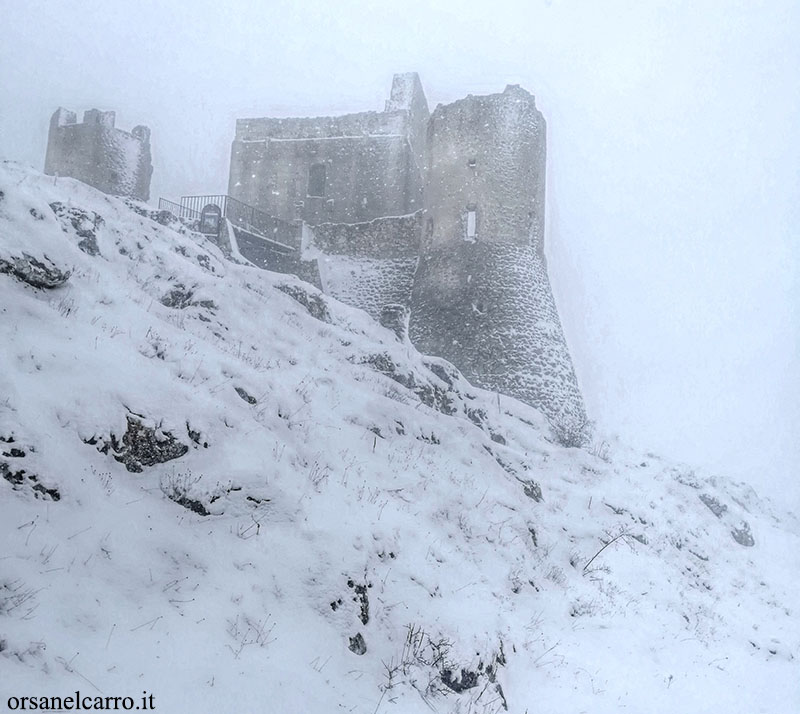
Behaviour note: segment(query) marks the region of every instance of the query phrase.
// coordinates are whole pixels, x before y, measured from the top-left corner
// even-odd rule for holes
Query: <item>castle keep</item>
[[[230,167],[229,195],[303,232],[302,259],[317,259],[317,283],[324,291],[379,318],[387,305],[396,313],[400,304],[410,311],[409,336],[419,351],[449,359],[476,385],[516,397],[536,407],[562,428],[577,429],[586,421],[584,406],[549,284],[544,253],[546,126],[531,94],[514,85],[497,95],[469,97],[430,112],[417,74],[395,75],[385,110],[319,118],[265,118],[237,120]],[[263,244],[239,240],[238,251],[252,262],[273,270]]]
[[[384,112],[366,112],[326,118],[242,119],[237,121],[230,168],[229,195],[282,220],[301,219],[310,224],[363,222],[377,218],[410,214],[422,208],[422,181],[428,108],[417,74],[395,76],[390,99]]]
[[[76,113],[60,108],[53,115],[50,122],[44,172],[50,175],[73,177],[108,194],[130,197],[145,201],[149,199],[150,183],[152,171],[150,144],[150,130],[145,126],[137,126],[129,133],[116,128],[114,111],[104,112],[94,109],[84,112],[83,123],[76,123]]]

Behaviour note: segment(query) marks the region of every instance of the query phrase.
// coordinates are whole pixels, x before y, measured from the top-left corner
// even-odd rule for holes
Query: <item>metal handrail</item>
[[[163,198],[159,198],[158,208],[159,210],[168,211],[180,219],[199,220],[201,213],[189,207],[173,202]]]
[[[271,241],[283,244],[294,249],[299,248],[300,240],[298,227],[294,224],[279,219],[228,195],[219,194],[209,195],[181,196],[180,205],[184,210],[193,213],[199,217],[204,207],[210,204],[216,205],[220,208],[222,215],[234,225]]]

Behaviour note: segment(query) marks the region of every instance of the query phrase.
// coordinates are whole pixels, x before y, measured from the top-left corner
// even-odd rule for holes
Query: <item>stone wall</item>
[[[129,133],[115,128],[115,112],[101,112],[95,109],[85,111],[83,123],[77,123],[75,113],[59,108],[51,118],[45,162],[45,173],[50,175],[69,176],[82,181],[108,194],[132,197],[144,201],[148,201],[152,166],[150,146],[150,130],[144,126],[137,126]]]
[[[390,304],[409,305],[417,259],[393,259],[353,258],[343,255],[319,256],[318,263],[322,287],[324,292],[347,304],[364,310],[378,321],[384,306]]]
[[[228,194],[282,220],[302,219],[313,225],[321,223],[356,223],[380,217],[406,215],[422,208],[422,145],[428,118],[427,104],[417,75],[396,75],[385,112],[366,112],[334,117],[302,118],[263,118],[238,120],[232,150]],[[323,171],[322,190],[313,190],[312,171]]]
[[[215,240],[227,257],[236,259],[236,252],[257,267],[274,272],[294,275],[320,289],[322,288],[317,260],[311,257],[302,255],[300,251],[266,239],[234,226],[228,221],[224,220],[220,234]],[[231,246],[231,232],[236,245],[236,251]]]
[[[543,244],[544,222],[546,125],[532,95],[517,86],[508,86],[502,94],[466,98],[445,106],[439,105],[431,116],[428,131],[428,170],[424,192],[427,243],[436,245],[464,240],[467,236],[467,215],[470,210],[475,212],[475,240],[500,243],[533,244],[541,252]]]
[[[544,260],[532,245],[501,244],[463,241],[427,251],[421,258],[415,279],[409,330],[411,340],[420,351],[447,359],[457,366],[471,382],[484,388],[513,396],[539,409],[552,421],[578,428],[586,419],[583,402],[552,294]]]
[[[361,137],[332,137],[325,139],[272,140],[262,142],[234,142],[229,195],[287,222],[299,218],[313,225],[324,222],[352,223],[382,216],[401,215],[412,212],[421,206],[421,181],[414,176],[415,168],[407,139],[403,136],[389,135],[373,135]],[[309,176],[313,165],[325,166],[325,187],[322,196],[309,195]]]
[[[413,215],[380,219],[356,224],[323,224],[312,227],[306,253],[317,257],[323,291],[344,302],[363,309],[376,319],[380,318],[383,307],[388,304],[410,304],[414,275],[416,270],[419,251],[421,212]]]
[[[240,119],[236,121],[235,140],[245,142],[260,142],[268,139],[281,140],[314,139],[323,139],[335,137],[361,137],[371,135],[389,135],[406,136],[406,115],[403,108],[385,112],[368,111],[337,116],[276,118],[269,117]]]
[[[371,221],[351,224],[323,223],[312,228],[313,244],[319,250],[327,254],[347,255],[354,257],[385,259],[404,258],[417,258],[420,250],[420,240],[421,212],[408,215],[376,219]]]

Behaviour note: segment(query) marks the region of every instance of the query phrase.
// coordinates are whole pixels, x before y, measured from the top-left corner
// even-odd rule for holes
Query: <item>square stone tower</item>
[[[383,217],[412,214],[422,208],[422,167],[429,110],[417,73],[396,74],[383,112],[372,111],[329,117],[239,119],[236,123],[236,132],[232,147],[228,194],[239,200],[284,221],[300,219],[311,225],[323,223],[358,223]]]

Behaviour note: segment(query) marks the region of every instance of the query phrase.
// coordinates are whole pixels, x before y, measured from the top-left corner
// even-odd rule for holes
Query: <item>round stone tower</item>
[[[428,128],[422,248],[411,301],[410,337],[420,351],[449,359],[477,386],[514,396],[540,409],[560,429],[579,429],[586,421],[585,410],[550,287],[543,250],[545,194],[546,126],[532,95],[517,86],[508,86],[502,94],[467,98],[438,108],[432,113]]]

